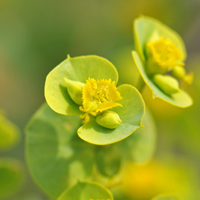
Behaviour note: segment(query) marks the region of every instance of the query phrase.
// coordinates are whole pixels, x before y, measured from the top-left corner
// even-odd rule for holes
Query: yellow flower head
[[[163,74],[170,70],[172,67],[177,65],[184,66],[184,63],[180,61],[183,57],[182,53],[181,52],[170,39],[164,39],[164,37],[161,37],[160,39],[153,42],[148,42],[146,46],[147,50],[148,62],[148,69],[150,74],[160,73]]]
[[[82,96],[83,105],[78,108],[82,111],[86,113],[85,114],[80,116],[83,120],[84,119],[83,123],[87,123],[90,119],[89,114],[96,116],[97,114],[114,107],[119,106],[123,106],[115,101],[121,100],[122,98],[119,92],[118,93],[114,80],[112,83],[110,79],[108,80],[101,79],[96,81],[95,79],[91,78],[89,78],[86,82],[86,83],[83,89]]]

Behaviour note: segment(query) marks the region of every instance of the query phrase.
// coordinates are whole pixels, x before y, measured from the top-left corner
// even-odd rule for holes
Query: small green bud
[[[178,81],[174,78],[168,75],[162,75],[158,74],[153,77],[153,79],[154,83],[164,92],[169,95],[180,92],[179,85]]]
[[[113,129],[117,128],[122,121],[121,120],[118,114],[112,111],[105,111],[103,114],[99,115],[96,117],[96,121],[99,125],[104,127],[106,128]]]
[[[172,68],[172,75],[177,79],[183,79],[185,77],[186,73],[186,72],[184,68],[185,67],[180,66],[176,66]]]
[[[64,78],[65,81],[67,86],[68,92],[70,96],[75,103],[79,105],[82,105],[82,94],[83,88],[85,84],[78,81],[73,81],[66,78]]]

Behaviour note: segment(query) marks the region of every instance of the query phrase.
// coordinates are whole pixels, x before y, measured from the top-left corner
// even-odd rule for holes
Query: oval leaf
[[[0,150],[6,150],[11,148],[18,142],[20,137],[19,133],[19,129],[12,123],[7,119],[0,113]]]
[[[81,140],[77,135],[76,131],[80,124],[80,118],[76,116],[66,116],[58,114],[52,110],[45,104],[39,109],[33,117],[28,126],[26,130],[26,158],[29,169],[32,175],[36,182],[49,196],[53,198],[57,198],[66,188],[77,181],[77,179],[86,179],[91,176],[94,157],[94,146],[87,143]]]
[[[13,195],[21,186],[23,182],[24,176],[23,172],[24,170],[22,166],[18,161],[11,159],[0,159],[0,199]]]
[[[91,182],[79,182],[71,188],[66,190],[58,199],[59,200],[113,200],[113,197],[109,190],[105,188],[105,187],[97,183]]]
[[[110,79],[117,83],[118,79],[118,75],[116,70],[114,66],[107,60],[101,57],[95,56],[83,56],[72,58],[69,57],[52,70],[47,76],[45,84],[45,97],[48,104],[55,112],[66,115],[80,115],[81,113],[77,104],[73,102],[68,93],[66,85],[64,78],[74,81],[78,81],[84,83],[86,83],[87,78],[94,78],[95,80],[102,79]]]
[[[144,114],[144,103],[141,95],[137,90],[137,89],[130,85],[122,85],[118,87],[118,91],[119,91],[122,97],[122,100],[118,101],[122,106],[123,107],[116,107],[110,110],[117,113],[122,121],[122,123],[115,129],[108,129],[101,126],[96,123],[95,119],[92,119],[87,123],[78,129],[78,134],[80,138],[90,143],[98,145],[105,145],[114,143],[124,139],[131,135],[131,134],[139,128],[142,127],[142,121]]]
[[[148,162],[152,157],[154,153],[156,144],[156,127],[154,119],[149,110],[150,109],[146,109],[146,110],[143,122],[144,126],[136,131],[130,136],[124,140],[114,145],[119,154],[124,158],[130,161],[141,163]]]
[[[145,71],[145,65],[141,58],[140,57],[137,52],[133,51],[132,53],[134,61],[143,79],[152,92],[153,98],[158,98],[163,100],[175,106],[182,107],[186,107],[191,106],[193,102],[191,98],[187,93],[182,90],[181,89],[179,93],[174,94],[170,96],[166,94],[156,86],[153,82],[147,75]]]

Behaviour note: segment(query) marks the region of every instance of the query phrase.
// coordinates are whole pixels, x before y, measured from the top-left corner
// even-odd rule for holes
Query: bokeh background
[[[128,166],[127,170],[132,180],[139,180],[134,171],[144,180],[136,184],[131,180],[125,190],[125,199],[138,199],[147,200],[152,191],[163,191],[153,186],[157,175],[149,176],[156,171],[160,170],[165,174],[165,178],[171,176],[167,181],[166,185],[176,184],[171,187],[193,187],[193,200],[199,199],[200,193],[199,189],[200,181],[200,83],[200,0],[99,0],[64,0],[52,1],[36,0],[32,1],[22,0],[0,0],[0,109],[4,110],[7,117],[21,129],[21,139],[16,147],[8,151],[0,153],[0,157],[12,157],[24,163],[25,184],[15,195],[7,198],[9,200],[47,200],[48,198],[35,184],[29,174],[25,161],[25,137],[24,130],[27,123],[33,114],[44,101],[44,86],[45,78],[49,71],[65,59],[68,53],[72,57],[82,55],[97,55],[105,57],[117,67],[120,75],[120,83],[129,83],[135,85],[138,75],[130,54],[134,47],[133,38],[133,20],[140,15],[155,17],[179,33],[184,39],[188,53],[186,64],[187,71],[193,71],[195,79],[193,85],[186,89],[194,99],[194,105],[186,109],[175,108],[157,100],[152,100],[147,88],[143,93],[146,103],[152,111],[156,120],[158,135],[156,152],[152,162],[149,167],[138,169]],[[147,196],[139,196],[146,190]],[[133,187],[136,192],[132,195]]]

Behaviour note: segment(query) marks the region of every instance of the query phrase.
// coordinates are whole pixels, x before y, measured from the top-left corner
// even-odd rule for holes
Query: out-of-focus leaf
[[[105,187],[97,183],[91,182],[78,182],[76,185],[66,190],[58,199],[59,200],[113,200],[113,197],[109,190],[105,188]]]
[[[96,163],[98,170],[102,175],[106,176],[111,177],[118,173],[119,170],[121,165],[121,156],[113,147],[113,145],[109,145],[105,146],[98,146],[97,149],[95,159],[96,157]]]
[[[167,195],[160,195],[153,198],[152,200],[180,200],[177,196],[173,195],[169,195],[165,194]]]
[[[0,151],[6,150],[11,148],[18,142],[20,137],[19,130],[16,126],[7,119],[0,113]]]
[[[198,191],[196,184],[196,171],[193,166],[189,165],[185,162],[181,162],[177,159],[173,161],[168,158],[165,162],[161,162],[153,161],[145,164],[139,165],[132,162],[127,163],[124,167],[123,175],[123,179],[122,190],[129,198],[134,199],[141,200],[146,199],[150,199],[159,194],[175,194],[179,196],[181,200],[189,200],[196,199],[196,191]],[[164,156],[165,159],[168,156]]]
[[[122,122],[117,128],[113,129],[108,129],[98,125],[94,118],[92,119],[87,123],[78,129],[78,134],[80,138],[90,143],[100,145],[105,145],[114,143],[124,139],[129,136],[135,131],[139,128],[142,127],[142,121],[144,114],[144,102],[141,95],[136,88],[130,85],[125,84],[118,87],[118,91],[119,91],[122,97],[122,100],[117,101],[122,105],[122,107],[118,106],[110,110],[117,113],[122,121]]]
[[[141,163],[149,161],[152,157],[155,150],[156,140],[156,126],[153,117],[148,109],[146,109],[146,110],[143,122],[144,126],[135,132],[129,137],[121,142],[116,144],[115,147],[122,156],[126,159],[136,162]]]
[[[14,193],[19,189],[23,182],[24,176],[23,172],[24,170],[22,166],[18,161],[11,159],[5,158],[7,159],[0,159],[0,199],[3,198],[10,196]]]
[[[77,179],[87,179],[91,175],[93,164],[94,151],[93,150],[94,146],[87,143],[81,140],[77,135],[76,131],[80,124],[80,118],[75,116],[69,116],[61,115],[57,113],[52,110],[45,104],[39,109],[33,117],[28,126],[26,130],[26,157],[30,172],[32,176],[38,185],[51,197],[56,198],[69,186],[77,181]]]

